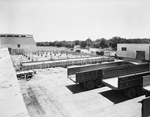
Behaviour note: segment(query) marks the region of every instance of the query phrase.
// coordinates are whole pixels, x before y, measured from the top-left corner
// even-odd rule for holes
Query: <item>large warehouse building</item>
[[[150,60],[150,44],[118,44],[117,47],[117,56],[120,57],[130,58],[142,60]]]
[[[0,45],[1,49],[2,47],[17,48],[24,48],[35,47],[36,45],[36,44],[34,40],[33,35],[29,35],[28,33],[28,35],[18,34],[0,34]]]

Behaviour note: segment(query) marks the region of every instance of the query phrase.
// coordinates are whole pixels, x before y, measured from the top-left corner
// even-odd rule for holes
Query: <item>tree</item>
[[[87,46],[92,47],[93,43],[91,39],[89,38],[87,39],[86,40],[86,44]]]
[[[83,48],[87,47],[86,46],[86,41],[81,41],[80,46]]]
[[[100,39],[97,39],[97,40],[93,42],[93,47],[96,48],[100,48]]]
[[[117,37],[114,37],[110,39],[109,40],[109,46],[113,48],[115,51],[117,48],[117,44],[120,43],[125,43],[126,41],[126,39],[119,37],[115,36]]]
[[[76,45],[80,45],[83,48],[87,47],[102,48],[112,47],[115,51],[117,48],[117,44],[120,43],[150,43],[150,39],[148,38],[142,38],[144,39],[139,38],[131,39],[127,39],[116,36],[114,37],[113,37],[108,40],[104,39],[106,38],[101,38],[94,41],[93,41],[89,38],[84,41],[74,40],[76,41],[62,41],[46,42],[36,42],[36,45],[39,46],[50,46],[65,47],[72,48]]]
[[[106,40],[107,39],[101,38],[100,41],[100,47],[103,48],[108,48],[108,44]]]
[[[76,45],[80,45],[80,41],[79,40],[75,40],[74,43]]]
[[[98,48],[107,48],[109,46],[107,40],[104,38],[100,38],[102,39],[98,39],[93,43],[93,47]]]

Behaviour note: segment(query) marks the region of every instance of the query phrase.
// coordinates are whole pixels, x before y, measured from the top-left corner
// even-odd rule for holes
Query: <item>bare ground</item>
[[[98,88],[93,90],[87,91],[86,91],[79,85],[74,84],[73,82],[68,79],[67,78],[67,70],[64,68],[50,68],[46,69],[41,69],[37,70],[37,74],[29,81],[21,80],[19,80],[19,82],[26,106],[31,117],[84,117],[82,116],[89,117],[141,117],[141,104],[137,103],[146,97],[144,96],[137,97],[133,99],[129,99],[127,98],[120,92],[113,91],[107,87]]]

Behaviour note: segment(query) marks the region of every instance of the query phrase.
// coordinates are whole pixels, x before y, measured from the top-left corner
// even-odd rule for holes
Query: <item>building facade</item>
[[[4,47],[13,48],[17,49],[16,48],[20,49],[18,48],[25,48],[36,47],[36,44],[34,40],[33,35],[29,35],[28,33],[28,35],[18,34],[0,34],[0,47],[3,48]]]
[[[150,60],[150,44],[117,44],[117,56],[119,57],[130,58],[142,60]]]

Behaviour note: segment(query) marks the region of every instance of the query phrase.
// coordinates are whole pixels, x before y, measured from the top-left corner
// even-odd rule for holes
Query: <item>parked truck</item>
[[[143,92],[143,79],[145,76],[149,76],[150,74],[149,68],[149,64],[138,64],[140,65],[125,66],[112,69],[104,69],[103,72],[103,81],[102,79],[103,84],[104,84],[109,87],[113,89],[114,90],[122,90],[124,93],[124,95],[130,98],[132,98],[136,96],[137,95],[141,95]]]
[[[86,89],[92,89],[96,87],[101,87],[103,85],[102,82],[102,72],[101,70],[106,68],[110,68],[117,67],[125,65],[132,65],[134,64],[127,62],[123,61],[119,61],[117,62],[110,62],[102,64],[90,65],[83,66],[73,67],[69,67],[68,70],[68,78],[74,82],[78,84],[78,83],[82,85],[84,85],[82,86]]]
[[[74,81],[76,83],[82,84],[85,89],[92,89],[96,87],[100,87],[103,84],[113,89],[114,90],[122,90],[127,97],[132,98],[136,96],[136,94],[139,95],[143,94],[142,93],[143,81],[143,77],[149,75],[150,75],[149,66],[149,64],[125,64],[116,66],[113,64],[106,64],[108,65],[103,65],[103,66],[96,69],[89,70],[78,72],[74,75],[76,76],[72,78],[69,78]]]
[[[148,76],[144,76],[143,79],[143,89],[147,92],[145,93],[146,97],[147,98],[145,98],[140,101],[138,101],[142,104],[142,108],[141,111],[142,117],[150,117],[150,75],[146,75]]]
[[[141,112],[142,117],[150,117],[150,97],[146,97],[146,98],[139,102],[142,103],[142,107]]]
[[[95,64],[86,65],[78,66],[71,66],[67,68],[67,76],[70,77],[74,76],[76,73],[85,71],[90,70],[94,70],[102,68],[107,68],[108,66],[108,68],[112,67],[116,67],[122,65],[132,64],[132,63],[124,61],[118,61],[114,62],[115,61],[111,62],[107,62]]]
[[[26,79],[28,81],[31,79],[36,72],[37,71],[31,70],[27,70],[25,71],[18,71],[17,70],[16,75],[19,81],[21,79]]]

